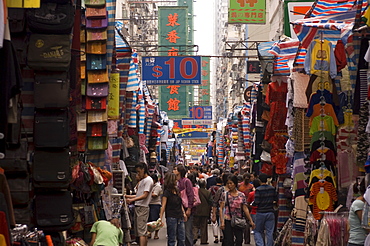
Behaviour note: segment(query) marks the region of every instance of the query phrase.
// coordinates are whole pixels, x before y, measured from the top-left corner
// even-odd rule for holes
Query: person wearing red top
[[[243,182],[240,182],[238,189],[240,192],[244,193],[244,194],[247,199],[249,194],[253,189],[253,184],[250,183],[250,179],[251,175],[250,173],[244,173],[243,178]],[[244,243],[246,244],[250,244],[250,233],[251,233],[249,224],[247,222],[247,225],[243,233]]]
[[[255,189],[261,185],[261,183],[259,179],[257,178],[252,181],[254,187],[253,191],[249,192],[247,199],[247,205],[250,211],[251,216],[254,222],[255,222],[257,209],[257,206],[253,206],[254,199],[255,193]]]

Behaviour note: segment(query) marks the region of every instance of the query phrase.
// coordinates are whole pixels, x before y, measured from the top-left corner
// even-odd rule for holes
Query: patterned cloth
[[[278,197],[279,195],[278,204],[279,209],[278,213],[278,217],[277,228],[278,230],[282,229],[285,223],[288,219],[290,215],[291,211],[291,207],[290,209],[287,205],[292,202],[289,202],[285,195],[285,188],[283,187],[283,183],[285,179],[284,177],[279,177],[278,184]]]
[[[107,38],[107,64],[108,70],[110,73],[111,69],[113,52],[115,40],[115,25],[116,5],[116,0],[106,0],[106,9],[108,13],[108,19]]]

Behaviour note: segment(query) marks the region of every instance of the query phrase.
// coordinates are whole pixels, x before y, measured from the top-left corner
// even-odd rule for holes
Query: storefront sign
[[[201,85],[199,85],[199,98],[198,105],[207,106],[205,105],[210,105],[210,57],[202,57],[201,66],[201,76],[202,74],[201,81]]]
[[[172,85],[167,86],[160,86],[160,108],[167,112],[168,117],[172,119],[181,119],[189,116],[189,109],[188,105],[191,100],[189,93],[188,86]]]
[[[195,131],[191,132],[183,133],[177,135],[178,138],[184,138],[188,139],[195,138],[207,138],[209,137],[209,133],[205,132],[202,132]]]
[[[314,0],[285,0],[284,3],[284,34],[289,37],[296,39],[297,39],[297,37],[293,29],[293,25],[289,24],[292,22],[296,20],[305,18],[305,14],[310,10]]]
[[[247,61],[247,72],[248,74],[255,73],[259,74],[260,72],[260,62],[258,61]]]
[[[190,125],[190,126],[193,125],[197,126],[198,125],[212,125],[212,120],[203,120],[187,119],[182,119],[182,124],[183,126]]]
[[[146,81],[146,85],[196,85],[201,84],[201,56],[174,57],[164,56],[158,56],[154,57],[142,57],[142,80]]]
[[[159,6],[158,9],[158,43],[160,47],[159,50],[161,56],[173,56],[186,55],[184,46],[187,45],[188,33],[187,29],[188,23],[188,11],[187,7],[181,6]]]
[[[119,85],[120,81],[120,73],[118,72],[113,72],[115,73],[111,73],[110,77],[109,86],[108,108],[108,118],[111,119],[118,119],[120,114],[119,113],[119,103],[120,87]]]
[[[194,107],[189,107],[190,114],[190,118],[195,119],[208,119],[212,120],[212,106],[192,106]]]
[[[265,24],[266,20],[266,0],[230,0],[229,4],[228,19],[228,23],[239,23],[246,24],[244,23],[253,24]]]

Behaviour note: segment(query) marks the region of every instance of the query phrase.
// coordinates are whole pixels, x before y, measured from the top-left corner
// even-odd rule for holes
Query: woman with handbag
[[[247,222],[246,218],[248,219],[251,226],[254,230],[255,226],[249,213],[249,211],[246,205],[246,199],[245,195],[237,190],[238,181],[236,175],[230,175],[227,179],[226,185],[229,191],[225,195],[221,197],[220,206],[220,216],[221,226],[220,226],[223,231],[224,238],[223,241],[223,245],[228,246],[233,245],[237,246],[241,246],[243,241],[243,232]]]
[[[164,190],[162,198],[162,205],[160,213],[160,218],[162,222],[163,214],[166,213],[167,235],[167,246],[175,246],[177,240],[177,246],[185,246],[185,226],[184,222],[187,218],[185,211],[182,205],[182,201],[179,190],[177,187],[177,179],[175,174],[171,173],[167,173],[165,177],[164,184]]]

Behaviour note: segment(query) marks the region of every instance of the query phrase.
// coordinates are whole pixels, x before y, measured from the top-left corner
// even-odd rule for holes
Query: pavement
[[[159,239],[155,240],[153,239],[154,235],[154,233],[152,233],[152,238],[150,239],[148,239],[148,246],[165,246],[167,245],[166,232],[167,231],[166,224],[165,225],[159,232]],[[223,244],[221,243],[214,243],[214,239],[211,225],[208,225],[208,239],[209,237],[208,244],[209,242],[208,246],[220,246]],[[253,233],[251,236],[251,244],[243,244],[243,246],[255,246]],[[200,242],[199,238],[196,244],[194,245],[199,246],[200,246]]]

